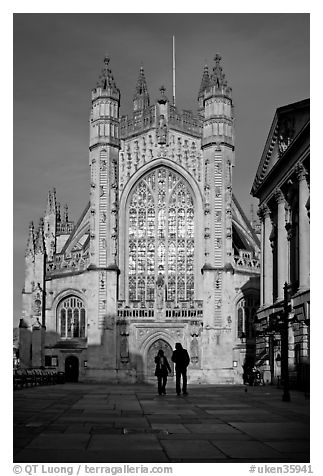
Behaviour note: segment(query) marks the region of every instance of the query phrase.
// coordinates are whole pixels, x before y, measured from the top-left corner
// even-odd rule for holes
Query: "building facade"
[[[281,331],[284,319],[288,319],[288,362],[291,384],[304,388],[309,386],[310,284],[310,135],[310,100],[304,100],[277,109],[254,181],[251,193],[259,199],[259,215],[262,224],[261,247],[262,254],[261,269],[261,291],[260,296],[261,306],[257,314],[257,361],[264,371],[267,381],[276,382],[281,376]],[[287,284],[285,296],[284,291],[285,282]]]
[[[147,381],[153,378],[154,356],[161,347],[169,357],[177,340],[187,348],[191,357],[189,377],[190,382],[240,383],[242,379],[242,366],[246,358],[252,358],[255,348],[253,322],[259,303],[260,243],[232,192],[232,173],[235,162],[234,119],[231,89],[228,85],[217,54],[211,73],[205,66],[197,101],[197,115],[187,110],[181,111],[167,98],[165,88],[161,86],[157,102],[151,104],[144,71],[141,67],[133,96],[133,114],[120,117],[120,94],[106,57],[96,86],[92,91],[89,155],[90,183],[89,202],[76,224],[69,220],[67,206],[62,212],[54,190],[49,192],[46,212],[37,229],[30,225],[26,256],[26,270],[23,294],[23,315],[20,323],[21,365],[28,366],[52,365],[66,372],[69,380],[126,382]]]

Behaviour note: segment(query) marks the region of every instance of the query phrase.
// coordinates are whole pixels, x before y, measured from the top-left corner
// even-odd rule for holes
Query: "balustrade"
[[[260,267],[260,260],[254,256],[254,253],[250,251],[244,250],[240,250],[238,255],[234,255],[234,261],[236,266],[240,268],[255,269],[259,269]]]
[[[166,301],[165,315],[166,319],[203,319],[203,301],[196,301],[194,303],[188,302],[181,302],[177,304],[173,301]],[[130,318],[137,319],[141,318],[154,319],[156,313],[154,307],[154,301],[141,302],[139,301],[131,301],[127,306],[124,301],[118,301],[118,310],[117,314],[119,319],[123,319]]]

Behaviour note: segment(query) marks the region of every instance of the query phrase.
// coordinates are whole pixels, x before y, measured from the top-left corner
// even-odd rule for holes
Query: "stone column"
[[[309,196],[309,191],[306,179],[307,172],[302,164],[297,167],[296,171],[299,183],[299,259],[299,289],[304,290],[309,288],[310,262],[310,229],[306,206]]]
[[[264,213],[263,206],[261,206],[258,211],[258,215],[261,223],[261,241],[260,239],[261,247],[261,264],[260,268],[261,273],[260,280],[260,306],[263,306],[265,302],[264,293],[264,238],[265,234]]]
[[[264,237],[263,248],[264,260],[263,264],[264,270],[264,283],[263,281],[264,289],[264,304],[268,305],[272,304],[273,297],[273,257],[272,250],[270,242],[270,237],[272,229],[272,226],[269,207],[265,205],[263,209],[264,217]]]
[[[277,278],[278,290],[278,295],[277,299],[281,301],[284,297],[284,286],[285,282],[288,282],[288,245],[287,234],[285,226],[285,199],[283,194],[281,190],[277,189],[275,196],[277,203],[277,250],[278,248],[277,266],[278,280]]]

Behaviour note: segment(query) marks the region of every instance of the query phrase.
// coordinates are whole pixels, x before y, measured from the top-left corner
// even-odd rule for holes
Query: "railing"
[[[73,252],[69,257],[62,255],[55,255],[53,261],[48,262],[46,266],[46,273],[49,274],[64,273],[81,271],[86,269],[89,264],[89,253],[82,254],[81,252]]]
[[[164,309],[164,317],[167,319],[203,319],[203,301],[196,300],[191,302],[185,301],[176,304],[172,301],[166,301],[166,309]],[[117,314],[119,319],[133,318],[134,319],[154,319],[156,314],[153,301],[139,302],[141,301],[133,301],[127,304],[123,301],[119,301]]]
[[[234,255],[234,261],[236,266],[240,268],[249,269],[259,270],[260,268],[260,260],[254,256],[254,253],[249,251],[243,250],[239,250],[239,255]]]
[[[74,222],[58,222],[56,226],[56,230],[57,234],[68,234],[72,232],[74,227]]]

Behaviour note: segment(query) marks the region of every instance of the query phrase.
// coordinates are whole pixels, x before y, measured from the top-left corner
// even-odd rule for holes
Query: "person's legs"
[[[187,370],[186,368],[182,370],[183,384],[183,394],[186,394],[187,392]]]
[[[178,369],[176,369],[176,392],[179,396],[181,392],[181,371]]]
[[[160,375],[157,376],[158,382],[158,392],[160,396],[162,393],[162,376]]]
[[[165,394],[166,394],[167,377],[167,375],[164,375],[163,377],[162,386],[162,393]]]

